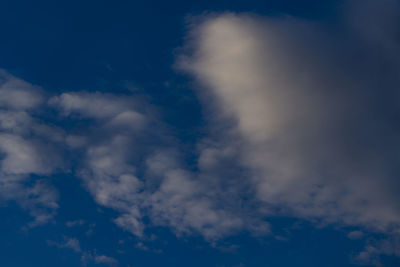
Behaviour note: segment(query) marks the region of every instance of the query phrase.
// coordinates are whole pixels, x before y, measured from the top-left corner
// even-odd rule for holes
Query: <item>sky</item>
[[[88,266],[157,266],[242,267],[319,266],[323,267],[352,266],[400,266],[400,126],[400,3],[396,0],[339,0],[123,1],[48,1],[0,0],[0,265],[5,267]]]

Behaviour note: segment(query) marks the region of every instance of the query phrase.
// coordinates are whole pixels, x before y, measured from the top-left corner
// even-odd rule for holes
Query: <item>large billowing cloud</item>
[[[400,222],[400,200],[398,196],[399,136],[400,130],[396,120],[399,113],[398,74],[399,58],[395,52],[399,47],[398,37],[393,29],[399,25],[394,16],[398,16],[399,8],[391,1],[386,1],[393,6],[389,9],[375,1],[367,1],[371,6],[365,10],[356,7],[356,13],[349,14],[351,26],[345,24],[340,32],[325,29],[310,22],[289,18],[270,19],[248,14],[216,14],[194,19],[187,45],[179,62],[179,67],[195,76],[199,82],[198,91],[213,119],[210,125],[217,145],[204,146],[200,156],[199,164],[219,164],[223,155],[230,151],[239,159],[239,163],[248,171],[242,180],[250,180],[257,199],[264,203],[262,207],[264,213],[270,215],[288,215],[331,223],[362,226],[379,231],[389,232],[398,231]],[[375,17],[374,23],[364,24],[358,17]]]

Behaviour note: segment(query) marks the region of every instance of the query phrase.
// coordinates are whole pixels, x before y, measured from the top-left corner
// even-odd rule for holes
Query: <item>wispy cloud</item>
[[[85,222],[84,220],[76,220],[74,221],[68,221],[64,224],[68,227],[71,227],[80,226],[86,223]]]
[[[47,241],[47,243],[51,246],[55,246],[59,248],[64,248],[71,249],[76,252],[79,253],[83,252],[82,251],[79,240],[75,238],[63,238],[65,239],[64,241],[59,243],[52,241]]]
[[[111,266],[117,266],[118,264],[118,263],[114,258],[104,255],[94,253],[86,252],[84,254],[83,252],[81,259],[83,266],[85,266],[89,263],[92,262],[96,264],[99,264]]]
[[[161,225],[170,227],[178,234],[198,232],[210,239],[222,236],[236,229],[241,229],[245,223],[246,219],[240,217],[233,208],[229,210],[219,204],[217,197],[212,196],[214,190],[208,185],[208,181],[202,182],[197,174],[190,171],[186,168],[173,138],[166,135],[162,125],[152,115],[136,110],[135,101],[129,101],[129,97],[95,93],[63,93],[64,99],[68,99],[68,104],[56,97],[50,101],[54,107],[61,109],[64,116],[80,115],[74,119],[89,118],[94,121],[86,128],[81,128],[74,136],[79,136],[82,141],[80,145],[76,147],[76,153],[81,154],[82,160],[77,168],[77,175],[83,179],[96,201],[100,204],[120,211],[121,215],[114,220],[117,225],[141,238],[145,238],[146,225],[142,220],[146,216],[151,218],[151,225]],[[93,115],[98,113],[92,111],[102,106],[115,108],[106,109],[112,111],[103,116]],[[73,98],[65,97],[73,94]]]
[[[116,266],[118,265],[118,261],[111,257],[101,254],[99,254],[95,251],[87,251],[82,249],[79,240],[75,238],[71,238],[65,237],[63,242],[56,242],[49,240],[47,241],[48,245],[57,247],[63,249],[70,249],[77,253],[81,254],[81,263],[84,267],[85,266],[91,262],[95,264],[99,264],[111,266]]]
[[[32,115],[38,109],[45,99],[39,88],[21,80],[1,70],[0,75],[0,151],[2,155],[0,162],[0,201],[14,200],[20,203],[22,207],[26,208],[35,219],[29,226],[33,226],[45,223],[52,219],[58,206],[57,201],[58,195],[55,189],[44,178],[31,181],[30,176],[35,174],[39,177],[45,177],[54,173],[57,168],[61,168],[63,164],[60,155],[59,144],[63,142],[63,131],[45,124]]]

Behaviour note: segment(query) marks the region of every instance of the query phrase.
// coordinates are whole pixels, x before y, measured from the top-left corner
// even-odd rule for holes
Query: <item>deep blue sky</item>
[[[159,87],[159,83],[175,79],[171,75],[171,66],[174,60],[174,49],[182,45],[185,31],[185,18],[190,15],[195,15],[211,12],[233,11],[238,12],[254,12],[258,14],[277,15],[287,14],[289,15],[328,20],[341,4],[337,1],[286,1],[277,1],[137,1],[36,1],[35,3],[27,1],[1,1],[1,30],[2,34],[1,57],[2,66],[12,73],[33,83],[40,83],[43,87],[61,90],[66,88],[75,89],[81,88],[98,90],[111,84],[127,80],[146,88]]]
[[[23,80],[39,86],[50,95],[68,91],[95,91],[120,94],[132,94],[137,95],[156,107],[162,118],[182,145],[182,149],[191,149],[204,134],[202,128],[205,122],[199,101],[191,88],[191,78],[175,70],[174,65],[178,48],[184,45],[187,17],[212,12],[247,12],[276,17],[286,15],[318,21],[322,24],[335,27],[338,10],[342,7],[342,1],[283,0],[177,1],[42,1],[0,0],[0,68]],[[166,227],[151,227],[157,238],[151,242],[146,242],[147,250],[137,248],[138,238],[111,222],[118,212],[97,204],[82,185],[82,181],[71,174],[54,174],[50,179],[59,192],[59,208],[54,221],[44,225],[26,229],[26,225],[31,219],[27,212],[13,201],[0,204],[0,266],[10,267],[81,266],[81,254],[69,249],[51,245],[51,242],[62,243],[64,239],[72,237],[79,240],[82,250],[108,256],[117,260],[120,266],[256,266],[299,266],[338,267],[353,266],[352,257],[364,248],[367,237],[351,241],[347,236],[349,231],[359,229],[347,226],[335,225],[318,226],[305,220],[292,218],[271,218],[273,230],[286,238],[282,241],[273,236],[253,237],[246,233],[237,233],[212,245],[197,234],[178,237]],[[382,260],[383,266],[400,266],[400,259],[384,256]],[[82,220],[82,224],[67,228],[65,222]],[[92,261],[88,261],[87,266],[98,266]],[[65,128],[69,127],[68,121],[63,121]]]

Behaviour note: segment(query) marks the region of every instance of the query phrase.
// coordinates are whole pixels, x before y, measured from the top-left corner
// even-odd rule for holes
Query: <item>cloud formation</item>
[[[65,248],[70,249],[77,253],[81,253],[82,251],[79,240],[75,238],[68,238],[64,237],[64,242],[59,243],[52,241],[47,241],[48,244],[52,246],[55,246],[59,248]]]
[[[399,129],[392,117],[398,114],[398,55],[392,51],[394,47],[398,50],[399,44],[394,32],[386,29],[387,24],[391,27],[399,10],[393,1],[389,1],[396,11],[388,10],[376,1],[369,1],[372,8],[364,9],[356,8],[357,16],[377,16],[373,32],[365,30],[368,26],[357,20],[345,25],[341,32],[331,32],[311,22],[290,18],[265,18],[249,14],[216,14],[194,19],[187,45],[179,61],[179,68],[192,74],[199,83],[199,94],[214,121],[210,123],[213,138],[218,145],[204,147],[200,154],[199,165],[216,164],[211,155],[225,156],[228,150],[248,172],[242,179],[249,179],[257,199],[263,203],[262,212],[269,216],[285,215],[331,223],[360,226],[389,233],[398,231],[400,220],[397,171],[399,142]],[[384,73],[380,71],[382,65],[390,69]],[[357,36],[350,42],[337,40],[348,40],[352,35]],[[377,15],[376,10],[391,11]],[[386,49],[380,51],[375,45]]]
[[[169,227],[178,234],[198,233],[211,240],[225,235],[234,230],[242,229],[246,224],[246,216],[242,216],[232,207],[226,207],[219,202],[220,196],[204,176],[189,170],[185,164],[177,147],[178,142],[166,134],[167,130],[160,122],[149,113],[137,110],[134,99],[124,96],[96,93],[66,93],[50,99],[49,103],[58,109],[64,116],[74,118],[79,124],[79,120],[91,120],[86,127],[80,127],[78,131],[66,137],[67,143],[72,143],[71,148],[82,159],[77,168],[77,175],[83,179],[88,189],[98,203],[121,212],[121,215],[114,220],[117,225],[141,238],[146,238],[145,230],[147,226],[158,225]],[[252,231],[267,231],[266,226],[255,227],[250,223]],[[143,222],[145,217],[151,218],[151,224],[147,225]],[[101,111],[104,105],[106,111]]]
[[[81,254],[81,262],[82,266],[86,266],[90,263],[92,262],[95,264],[100,264],[110,266],[118,266],[118,261],[111,257],[101,254],[99,254],[95,251],[84,251],[81,247],[79,240],[75,238],[64,237],[64,238],[63,242],[56,242],[49,240],[47,241],[48,245],[57,247],[63,249],[70,249],[76,253]]]
[[[154,226],[168,227],[178,235],[200,235],[211,242],[244,230],[257,237],[270,233],[269,217],[287,216],[330,224],[361,227],[366,229],[349,233],[351,239],[360,239],[369,231],[380,232],[389,238],[367,246],[355,259],[360,262],[375,262],[378,254],[397,255],[400,218],[398,170],[399,162],[399,128],[396,121],[399,113],[398,88],[400,84],[397,28],[399,8],[395,2],[387,0],[385,4],[375,1],[353,1],[346,9],[337,29],[328,29],[316,23],[293,18],[268,18],[250,14],[223,13],[192,18],[185,46],[178,59],[178,68],[196,79],[196,89],[207,115],[207,136],[194,145],[198,150],[188,153],[179,146],[186,140],[177,140],[149,105],[129,95],[93,92],[67,92],[47,98],[40,89],[5,72],[0,72],[0,201],[16,201],[34,217],[31,227],[52,220],[58,207],[56,190],[49,181],[49,177],[58,172],[69,172],[83,180],[87,189],[98,204],[116,211],[115,224],[137,236],[142,245],[148,238],[148,229]],[[83,262],[117,264],[113,258],[82,250],[77,239],[69,239],[62,243],[52,243],[61,248],[69,248],[82,254]],[[85,222],[76,221],[67,223],[68,228]],[[47,110],[55,111],[57,118],[49,117]],[[195,164],[189,164],[188,158],[195,159]],[[371,24],[365,17],[374,18]]]
[[[17,78],[1,70],[0,75],[0,150],[1,154],[0,165],[0,201],[6,201],[13,200],[19,202],[23,208],[27,209],[34,219],[30,226],[42,224],[52,219],[58,206],[57,201],[58,196],[57,192],[45,178],[63,166],[59,145],[63,143],[63,131],[47,125],[35,116],[38,109],[44,101],[44,97],[39,88]]]

